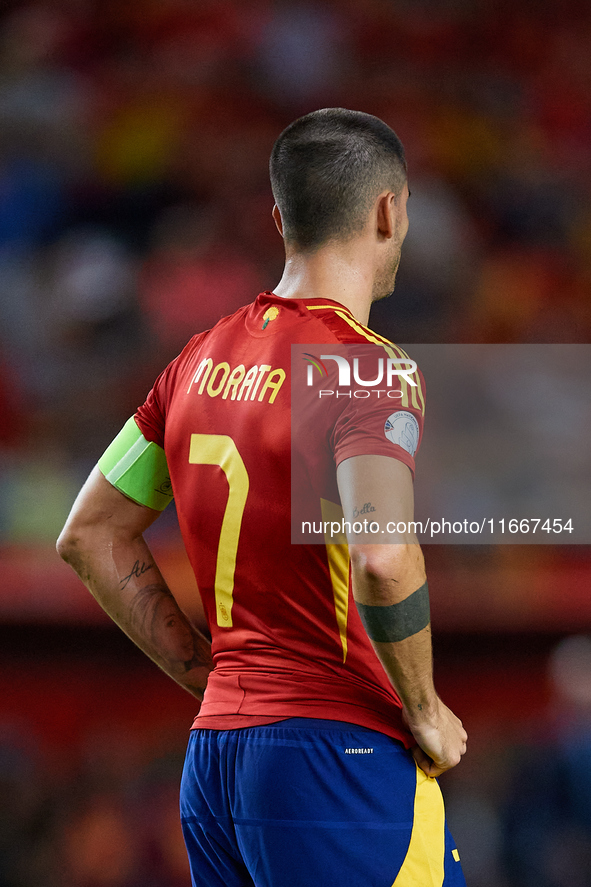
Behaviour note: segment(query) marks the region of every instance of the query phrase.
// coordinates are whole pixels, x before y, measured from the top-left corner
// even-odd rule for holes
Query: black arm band
[[[368,605],[356,602],[357,609],[366,631],[370,639],[376,642],[396,642],[401,641],[415,634],[425,628],[430,623],[430,614],[428,585],[426,581],[421,587],[401,602],[387,606]]]

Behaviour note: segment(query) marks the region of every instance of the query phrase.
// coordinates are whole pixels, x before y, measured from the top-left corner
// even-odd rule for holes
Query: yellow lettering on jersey
[[[263,374],[271,369],[271,365],[261,365],[259,368],[259,372],[258,377],[254,386],[251,397],[250,396],[251,401],[255,399],[259,385],[261,381]]]
[[[245,376],[238,394],[237,400],[241,401],[244,393],[244,399],[247,400],[251,392],[252,387],[258,372],[258,365],[255,365],[249,369]]]
[[[211,358],[207,358],[202,360],[195,373],[188,388],[187,393],[191,392],[191,387],[198,382],[204,370],[205,370],[199,391],[199,394],[202,394],[207,379],[213,367],[213,362]]]
[[[232,371],[229,377],[223,394],[221,399],[227,399],[230,389],[232,389],[231,400],[236,400],[236,390],[238,385],[244,377],[246,371],[244,365],[241,364]]]
[[[249,400],[254,402],[260,389],[257,401],[262,402],[267,398],[268,403],[273,404],[286,378],[286,371],[281,368],[273,369],[269,364],[251,366],[247,372],[243,363],[232,369],[227,361],[222,361],[214,366],[212,358],[204,358],[199,364],[190,382],[187,393],[191,392],[192,388],[199,383],[198,394],[206,392],[210,397],[215,397],[222,393],[222,400],[229,399],[233,401]]]
[[[271,388],[273,392],[269,398],[269,403],[273,403],[277,394],[281,387],[285,379],[286,375],[283,369],[280,368],[272,371],[268,376],[258,398],[259,401],[262,401],[267,390]],[[273,377],[277,376],[277,380],[273,382]]]
[[[213,397],[217,396],[222,390],[230,372],[230,365],[226,362],[222,362],[214,368],[207,386],[207,393]],[[214,387],[214,385],[216,378],[220,372],[222,377],[217,387]]]

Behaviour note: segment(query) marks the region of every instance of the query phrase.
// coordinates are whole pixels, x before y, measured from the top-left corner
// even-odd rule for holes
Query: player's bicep
[[[349,544],[371,543],[375,544],[416,543],[416,535],[414,531],[414,495],[412,475],[409,467],[397,459],[381,455],[358,455],[342,461],[337,468],[337,481],[345,520],[351,527],[351,531],[347,533]]]
[[[95,467],[82,488],[72,508],[61,535],[58,548],[67,544],[88,547],[98,547],[124,539],[132,539],[142,534],[162,512],[137,503],[128,497],[106,480],[99,468]]]
[[[412,476],[409,467],[397,459],[378,455],[363,455],[344,460],[337,468],[337,480],[347,531],[353,576],[353,592],[357,603],[390,605],[406,598],[425,582],[423,558],[414,527],[414,501]]]

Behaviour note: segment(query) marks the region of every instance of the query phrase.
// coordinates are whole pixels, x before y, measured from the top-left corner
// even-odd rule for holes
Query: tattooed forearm
[[[170,670],[178,674],[185,674],[197,667],[211,667],[210,644],[204,636],[194,630],[165,585],[152,584],[138,590],[131,601],[130,618],[132,630],[145,640],[160,658],[164,660]]]
[[[132,578],[139,578],[146,572],[154,567],[155,565],[142,562],[141,567],[138,559],[136,561],[129,575],[120,580],[121,590],[125,589]]]
[[[185,618],[185,620],[193,636],[193,656],[189,663],[185,662],[185,670],[188,671],[197,666],[204,666],[212,667],[211,646],[211,641],[202,634],[194,632],[189,623]]]
[[[123,495],[106,480],[96,467],[78,497],[58,542],[58,552],[75,570],[101,607],[138,647],[183,688],[202,700],[212,666],[211,646],[206,637],[189,622],[177,605],[161,574],[143,535],[154,519],[156,512],[139,505]]]

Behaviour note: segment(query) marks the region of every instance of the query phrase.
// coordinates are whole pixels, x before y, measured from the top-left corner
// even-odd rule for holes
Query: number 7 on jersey
[[[232,438],[226,435],[206,434],[192,434],[190,442],[189,463],[195,464],[219,466],[227,479],[229,490],[221,528],[217,554],[215,577],[215,593],[217,624],[222,627],[233,627],[232,613],[234,582],[237,552],[243,514],[249,490],[249,477],[242,458]]]

